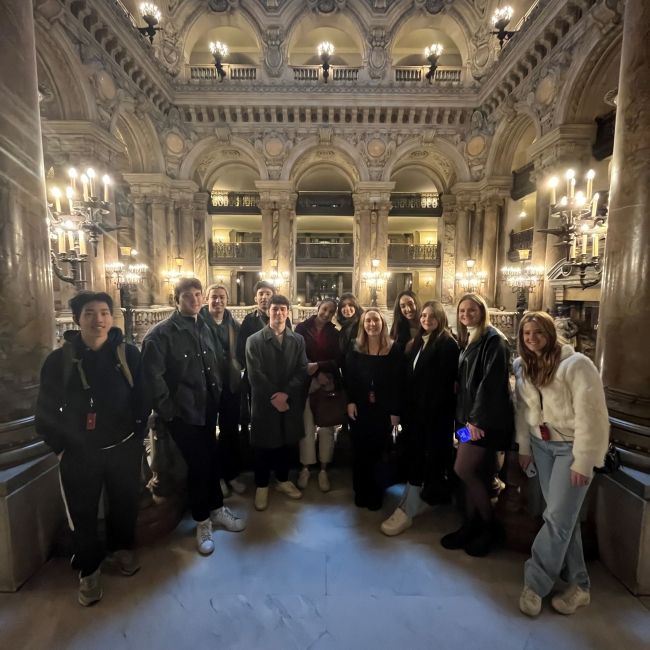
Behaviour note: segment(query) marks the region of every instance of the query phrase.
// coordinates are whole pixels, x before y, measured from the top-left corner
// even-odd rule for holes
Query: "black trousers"
[[[277,448],[254,448],[254,461],[255,481],[256,487],[268,487],[270,479],[270,474],[273,469],[277,481],[284,482],[288,480],[291,452],[291,446],[282,446]]]
[[[234,479],[240,474],[242,465],[241,452],[241,444],[239,430],[239,421],[241,401],[241,396],[239,392],[233,393],[225,385],[219,402],[218,419],[219,435],[218,439],[220,470],[220,477],[227,481]]]
[[[410,484],[417,486],[427,485],[427,489],[433,494],[440,493],[440,496],[445,496],[449,488],[447,483],[453,472],[453,440],[450,426],[449,434],[440,436],[435,440],[428,440],[426,436],[412,427],[405,427],[402,432],[406,452],[407,468],[407,479]]]
[[[381,507],[383,500],[384,487],[379,475],[381,465],[392,443],[391,429],[383,426],[372,427],[370,431],[364,427],[360,427],[353,423],[351,427],[351,435],[353,455],[353,488],[355,495],[355,502],[359,505],[375,510]]]
[[[134,436],[128,440],[112,448],[104,450],[87,448],[65,450],[60,461],[60,472],[61,488],[72,532],[75,566],[79,567],[82,576],[90,575],[99,567],[105,556],[106,547],[109,552],[133,548],[141,484],[141,461],[143,453],[143,444],[141,439]],[[98,507],[103,487],[106,492],[106,544],[99,538],[97,528]]]
[[[187,472],[188,492],[192,517],[196,521],[204,521],[209,517],[210,511],[223,506],[223,496],[220,485],[218,444],[216,434],[216,416],[208,418],[204,426],[191,425],[179,419],[172,420],[169,426],[173,438],[187,465]]]

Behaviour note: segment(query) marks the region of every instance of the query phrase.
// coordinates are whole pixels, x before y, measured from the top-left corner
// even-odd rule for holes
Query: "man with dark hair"
[[[142,397],[140,370],[140,353],[135,346],[123,343],[123,333],[113,325],[111,296],[103,292],[82,291],[69,300],[73,319],[80,329],[65,332],[63,346],[49,354],[42,368],[35,423],[37,431],[59,457],[61,489],[72,534],[74,556],[72,565],[80,570],[79,603],[86,607],[100,600],[103,594],[100,577],[100,566],[105,558],[105,549],[97,534],[97,517],[101,492],[105,489],[108,507],[106,519],[106,544],[110,561],[124,575],[131,576],[141,568],[133,551],[140,485],[140,470],[147,419],[150,409]]]
[[[241,375],[242,367],[235,356],[237,341],[240,325],[227,308],[228,300],[228,289],[222,284],[214,284],[209,286],[206,292],[207,305],[202,308],[200,313],[210,328],[216,348],[222,381],[222,389],[218,412],[219,444],[219,456],[221,467],[222,490],[227,497],[230,489],[241,495],[245,490],[245,484],[238,480],[242,465],[239,430],[239,422],[241,391]]]
[[[197,548],[202,555],[213,553],[212,524],[224,526],[227,530],[238,532],[245,528],[245,523],[223,505],[223,496],[220,486],[216,424],[221,388],[221,381],[216,350],[209,328],[199,313],[203,300],[202,284],[195,278],[182,278],[177,283],[174,290],[177,309],[170,317],[154,326],[147,334],[143,342],[143,371],[154,409],[167,426],[188,467],[188,490],[192,515],[197,524],[196,531]]]
[[[249,338],[246,345],[246,355],[251,391],[251,441],[255,454],[255,479],[256,485],[255,506],[256,510],[264,510],[268,505],[268,496],[270,473],[273,469],[277,480],[276,489],[293,499],[300,499],[303,495],[288,478],[291,446],[295,446],[304,435],[303,416],[307,375],[307,361],[303,338],[286,327],[290,304],[285,296],[275,295],[270,299],[269,324]]]

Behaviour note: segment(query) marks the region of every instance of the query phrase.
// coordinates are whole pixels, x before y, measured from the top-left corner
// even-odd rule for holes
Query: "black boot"
[[[480,533],[480,520],[475,517],[464,522],[460,529],[444,536],[441,540],[441,545],[448,550],[454,550],[463,548]]]
[[[497,545],[501,543],[503,539],[503,530],[500,524],[494,520],[483,524],[479,533],[465,545],[465,552],[469,555],[475,557],[484,557]]]

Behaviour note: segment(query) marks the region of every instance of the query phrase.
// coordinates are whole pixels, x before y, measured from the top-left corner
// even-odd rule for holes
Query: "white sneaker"
[[[85,607],[91,606],[102,599],[103,593],[101,582],[101,577],[100,569],[98,569],[90,575],[83,577],[79,576],[79,580],[78,603]]]
[[[282,482],[278,482],[276,485],[276,490],[284,494],[292,499],[301,499],[303,495],[301,491],[290,481],[286,481]]]
[[[209,517],[206,521],[197,522],[196,533],[197,548],[200,554],[205,555],[210,555],[214,550],[214,543],[212,539],[212,523]]]
[[[398,507],[389,518],[388,518],[381,524],[380,528],[381,532],[388,536],[395,536],[400,534],[412,526],[413,522],[412,518],[407,515],[402,508]]]
[[[233,479],[227,483],[232,491],[237,494],[240,495],[244,494],[246,490],[246,484],[238,479]]]
[[[579,607],[590,605],[590,591],[584,589],[577,585],[572,585],[562,593],[555,596],[551,599],[551,603],[554,609],[558,612],[565,615],[574,614]]]
[[[222,506],[221,508],[211,511],[210,518],[213,526],[220,526],[231,532],[238,532],[243,531],[246,527],[246,523],[244,519],[236,516],[228,507]]]
[[[331,487],[327,471],[323,469],[321,469],[318,474],[318,483],[319,487],[322,492],[330,492]]]
[[[521,612],[529,616],[534,617],[540,614],[542,607],[542,598],[528,586],[524,586],[519,601],[519,607]]]
[[[254,502],[255,509],[259,511],[264,511],[268,507],[268,503],[269,487],[257,487],[256,490]]]
[[[308,467],[303,467],[299,473],[297,483],[298,487],[303,490],[307,488],[310,477],[310,471]]]
[[[222,479],[220,479],[220,485],[223,497],[223,498],[227,498],[231,495],[231,491],[226,482]]]

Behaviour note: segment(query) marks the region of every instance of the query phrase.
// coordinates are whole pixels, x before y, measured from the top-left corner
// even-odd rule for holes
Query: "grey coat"
[[[305,387],[307,380],[307,361],[303,337],[286,328],[281,345],[269,326],[265,326],[262,330],[250,336],[246,343],[246,366],[251,389],[251,443],[253,447],[264,448],[274,448],[298,442],[304,435],[303,414],[306,396]],[[288,394],[289,410],[284,413],[279,413],[271,403],[271,396],[277,392],[284,392]]]

